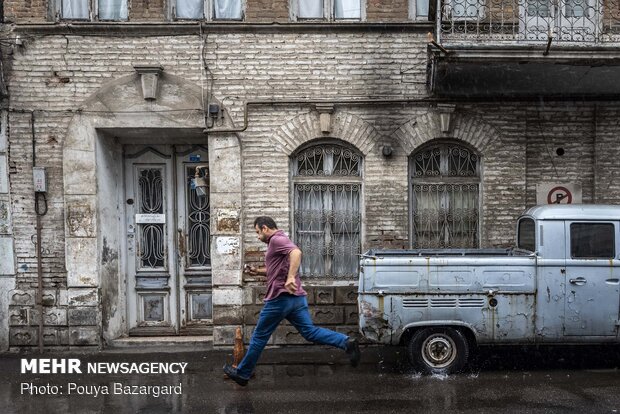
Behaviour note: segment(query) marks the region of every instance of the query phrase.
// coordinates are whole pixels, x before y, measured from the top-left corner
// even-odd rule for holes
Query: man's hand
[[[290,293],[294,295],[297,290],[297,285],[295,279],[295,277],[288,277],[286,281],[285,286],[286,290]]]

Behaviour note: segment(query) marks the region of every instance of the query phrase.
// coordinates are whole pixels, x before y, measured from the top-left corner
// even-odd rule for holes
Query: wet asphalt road
[[[225,359],[230,360],[230,353],[225,351],[174,353],[112,353],[47,355],[43,357],[79,358],[83,367],[89,362],[188,362],[184,374],[20,374],[20,358],[30,358],[34,355],[0,357],[0,413],[116,413],[335,413],[620,413],[620,348],[523,348],[519,347],[484,349],[476,355],[465,373],[445,377],[417,375],[407,364],[403,348],[365,348],[363,365],[356,369],[349,367],[341,351],[320,347],[299,347],[266,350],[254,378],[246,388],[223,379],[221,367]],[[180,386],[181,394],[160,396],[112,394],[114,382],[125,386]],[[76,390],[67,395],[69,383],[84,390],[107,386],[111,395],[79,395]],[[25,383],[47,389],[57,386],[59,391],[58,395],[30,395],[28,391],[22,391]]]

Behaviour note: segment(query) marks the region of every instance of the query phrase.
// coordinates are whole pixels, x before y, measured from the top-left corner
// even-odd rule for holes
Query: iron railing
[[[437,31],[440,42],[483,41],[492,41],[522,43],[548,42],[549,41],[568,43],[607,43],[620,42],[620,0],[436,0],[438,11]]]

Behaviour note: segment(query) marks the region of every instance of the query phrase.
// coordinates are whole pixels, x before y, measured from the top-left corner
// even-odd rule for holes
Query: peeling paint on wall
[[[89,204],[74,204],[67,206],[67,227],[70,235],[76,237],[94,237],[94,214]]]
[[[238,237],[218,237],[216,240],[216,250],[218,254],[225,255],[235,255],[239,250],[240,245],[240,241]]]
[[[217,221],[217,231],[222,232],[235,233],[239,233],[240,229],[239,211],[235,209],[221,209],[217,211],[216,219]]]

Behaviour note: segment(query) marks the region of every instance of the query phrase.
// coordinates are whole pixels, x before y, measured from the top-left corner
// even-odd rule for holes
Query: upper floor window
[[[59,14],[62,19],[73,20],[88,20],[92,19],[101,20],[113,20],[120,21],[127,20],[128,16],[128,7],[127,0],[61,0]]]
[[[302,276],[313,276],[347,278],[355,278],[357,273],[358,257],[361,251],[361,215],[362,155],[348,146],[330,142],[322,142],[302,149],[294,154],[291,160],[293,188],[293,228],[294,240],[303,252],[303,257],[300,272]]]
[[[333,20],[364,20],[365,0],[291,0],[291,9],[293,20],[306,20],[310,19]]]
[[[412,20],[416,20],[429,21],[429,2],[436,0],[409,0],[409,18]]]
[[[57,0],[56,4],[58,16],[65,20],[83,20],[124,21],[128,20],[128,0]],[[171,0],[169,3],[172,11],[171,16],[176,19],[241,20],[243,16],[243,10],[244,0]]]
[[[174,12],[174,17],[178,19],[193,19],[197,20],[201,19],[216,20],[242,20],[243,16],[243,0],[173,0],[175,5]]]

